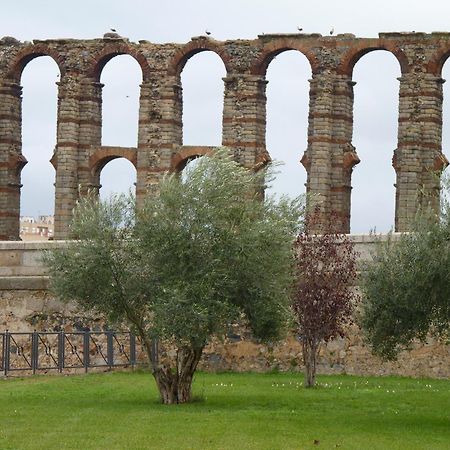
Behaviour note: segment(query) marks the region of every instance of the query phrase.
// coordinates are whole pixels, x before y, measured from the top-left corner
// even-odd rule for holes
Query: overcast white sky
[[[209,29],[215,39],[253,38],[262,33],[294,33],[300,25],[305,31],[327,34],[333,26],[336,33],[353,33],[361,37],[376,37],[379,31],[449,31],[450,3],[443,0],[358,1],[354,0],[324,0],[316,2],[295,0],[230,0],[226,1],[198,0],[158,0],[80,0],[69,2],[50,0],[18,0],[3,4],[0,19],[0,36],[9,35],[22,40],[61,38],[99,38],[112,27],[132,41],[143,39],[155,42],[185,42]],[[390,53],[379,51],[364,56],[354,68],[355,102],[353,143],[362,161],[353,171],[352,216],[352,232],[387,231],[392,227],[394,218],[394,172],[391,165],[392,153],[396,146],[399,65]],[[306,172],[298,162],[306,148],[307,115],[310,69],[305,57],[297,52],[286,52],[275,59],[268,69],[268,105],[267,146],[272,158],[286,162],[274,185],[273,192],[297,195],[305,191]],[[23,151],[29,162],[23,172],[22,215],[52,214],[54,171],[49,162],[55,143],[57,66],[50,58],[42,57],[30,62],[23,74]],[[184,94],[184,144],[219,145],[220,141],[224,67],[217,56],[209,52],[197,55],[189,61],[182,75]],[[110,61],[104,69],[101,80],[104,84],[103,145],[136,146],[139,85],[141,77],[139,66],[131,57],[121,56]],[[126,160],[115,160],[108,164],[102,173],[102,195],[115,191],[127,190],[135,178],[134,170]],[[444,101],[444,153],[450,144],[450,103]],[[449,64],[444,67],[444,78],[450,73]],[[444,85],[444,94],[450,95],[450,87]]]

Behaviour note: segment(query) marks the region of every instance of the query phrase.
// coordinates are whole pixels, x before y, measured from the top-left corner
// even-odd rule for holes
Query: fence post
[[[130,332],[130,362],[133,369],[136,364],[136,340],[135,335]]]
[[[62,373],[64,366],[65,353],[64,349],[65,349],[64,335],[64,331],[59,330],[61,331],[58,334],[58,369],[60,373]]]
[[[114,355],[113,340],[114,332],[110,330],[108,330],[107,332],[106,330],[107,346],[107,357],[108,365],[110,369],[114,366]]]
[[[0,370],[3,371],[4,371],[5,353],[5,333],[1,333],[2,338],[1,347],[1,361]]]
[[[10,334],[8,330],[6,330],[5,335],[5,343],[4,348],[5,346],[4,355],[4,373],[5,377],[6,377],[9,370],[10,360]]]
[[[158,338],[153,337],[151,343],[151,361],[148,362],[153,365],[159,364],[158,363],[159,358],[158,351]]]
[[[32,333],[31,338],[31,363],[33,374],[35,374],[38,367],[38,334],[35,329]]]
[[[89,363],[89,352],[90,336],[90,332],[88,331],[84,331],[83,338],[83,363],[85,371],[86,372],[88,371]]]

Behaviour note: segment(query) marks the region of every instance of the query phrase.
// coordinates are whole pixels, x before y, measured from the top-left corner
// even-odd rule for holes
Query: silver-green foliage
[[[165,339],[180,347],[202,348],[212,335],[223,335],[230,322],[245,316],[255,336],[267,340],[279,338],[288,317],[289,291],[292,279],[292,242],[302,225],[303,204],[301,200],[261,200],[260,187],[264,180],[264,173],[255,174],[241,167],[229,158],[225,150],[218,150],[216,156],[204,157],[182,177],[175,175],[166,176],[160,186],[160,195],[147,199],[143,208],[137,209],[132,198],[121,196],[102,202],[89,198],[80,202],[75,212],[72,230],[78,240],[48,254],[46,259],[50,272],[53,290],[63,299],[76,301],[85,309],[103,314],[111,321],[129,324],[140,333]]]
[[[134,234],[135,214],[134,199],[123,195],[111,198],[104,202],[100,202],[91,194],[77,205],[71,227],[71,231],[76,240],[68,241],[61,247],[46,253],[44,259],[49,269],[51,288],[61,300],[75,301],[87,311],[103,314],[111,323],[120,323],[125,319],[133,319],[135,314],[140,310],[139,318],[148,315],[147,305],[150,295],[141,289],[146,278],[145,267],[140,265],[141,251]]]
[[[430,220],[430,215],[424,213],[417,221],[415,230],[411,233],[402,234],[397,241],[390,235],[386,243],[380,243],[373,261],[365,269],[362,281],[364,300],[362,306],[361,325],[374,352],[386,359],[395,359],[400,350],[410,347],[414,339],[425,340],[429,332],[434,332],[444,337],[448,335],[450,328],[450,223],[448,214],[444,214],[442,220]]]

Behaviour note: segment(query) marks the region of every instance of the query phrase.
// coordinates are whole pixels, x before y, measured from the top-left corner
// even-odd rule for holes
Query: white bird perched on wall
[[[334,33],[334,26],[330,31],[330,35],[333,35]]]
[[[300,32],[304,31],[303,30],[303,28],[297,26],[297,30]]]

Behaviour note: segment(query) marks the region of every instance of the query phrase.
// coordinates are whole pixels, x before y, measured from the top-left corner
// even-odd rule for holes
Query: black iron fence
[[[26,371],[34,374],[39,371],[48,371],[53,370],[61,372],[66,369],[83,369],[87,372],[89,368],[133,367],[140,364],[145,364],[147,359],[139,338],[128,332],[117,332],[113,331],[99,332],[86,331],[76,332],[26,332],[14,333],[7,331],[0,334],[0,372],[7,376],[9,372]]]

